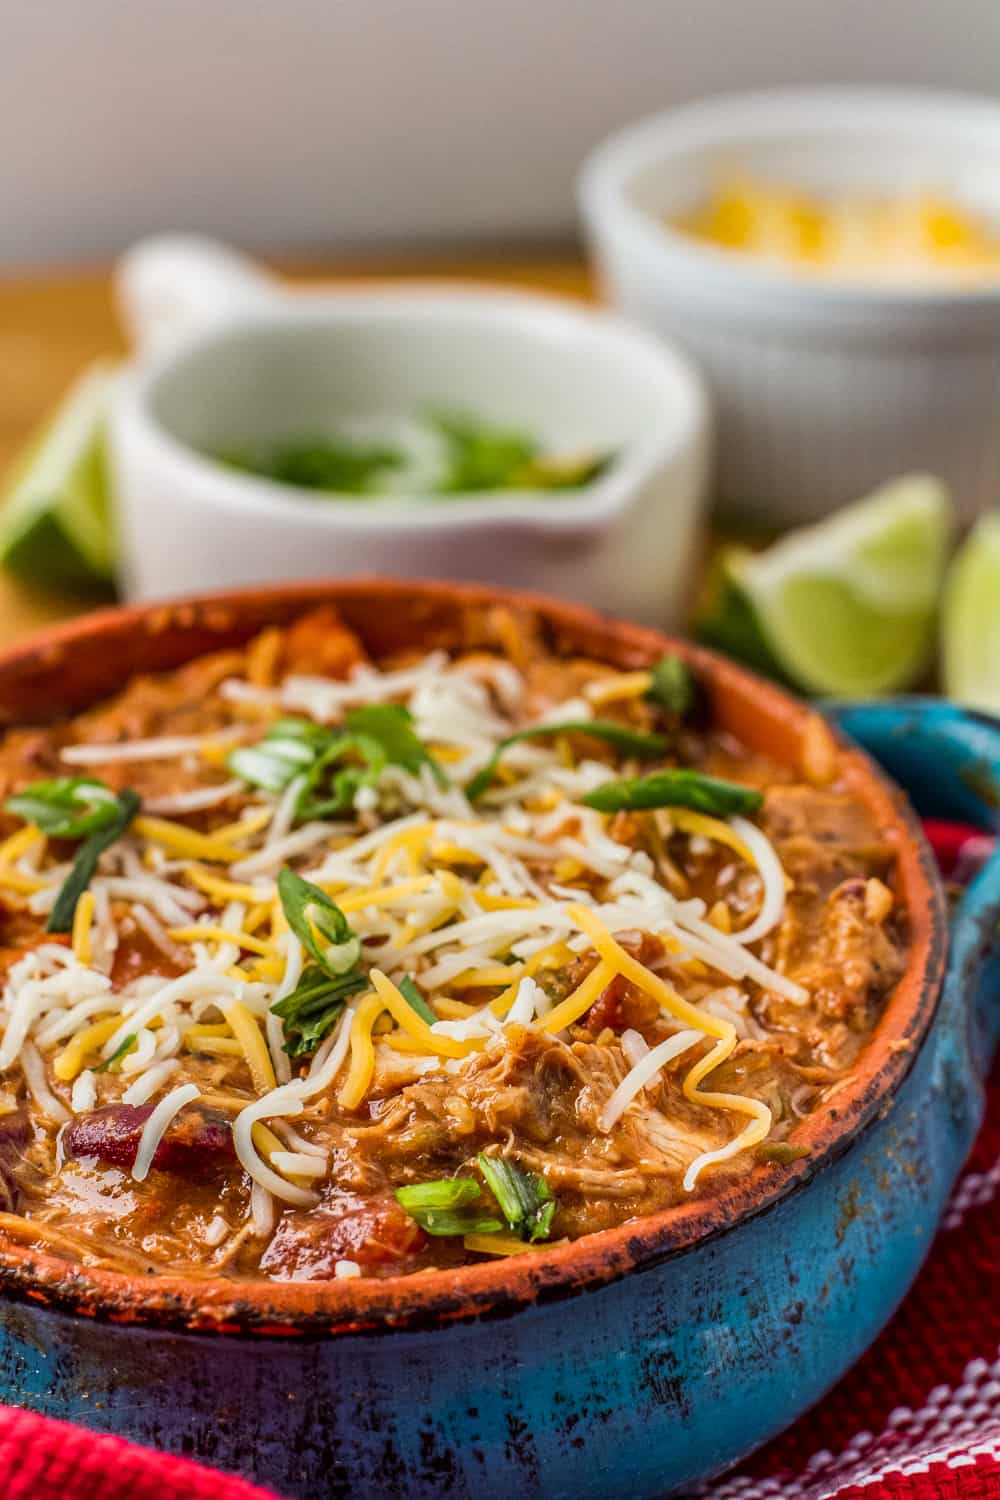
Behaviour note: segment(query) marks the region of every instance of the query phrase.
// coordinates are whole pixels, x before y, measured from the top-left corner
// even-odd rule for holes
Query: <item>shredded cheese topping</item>
[[[286,1122],[334,1087],[339,1107],[355,1111],[366,1101],[383,1054],[418,1069],[458,1072],[512,1026],[564,1038],[616,978],[657,1000],[666,1037],[649,1048],[635,1032],[622,1041],[629,1070],[600,1113],[600,1129],[610,1131],[670,1062],[700,1048],[682,1083],[690,1102],[750,1119],[725,1145],[692,1161],[683,1182],[690,1191],[705,1168],[755,1146],[770,1131],[771,1112],[760,1100],[702,1087],[738,1043],[734,1023],[684,998],[664,974],[711,976],[720,987],[752,982],[800,1004],[807,992],[752,949],[783,920],[787,881],[773,845],[759,826],[746,818],[719,819],[678,807],[666,814],[674,833],[725,845],[760,876],[761,904],[741,928],[724,904],[678,895],[659,880],[652,854],[615,838],[612,820],[577,800],[612,774],[606,762],[573,758],[565,742],[537,739],[509,744],[493,786],[473,805],[461,790],[523,721],[523,679],[511,663],[452,663],[439,651],[401,672],[359,668],[344,682],[300,675],[273,685],[273,654],[260,649],[248,680],[224,683],[222,696],[249,714],[303,714],[328,725],[363,703],[405,702],[419,737],[449,771],[447,787],[429,772],[390,765],[357,794],[353,816],[294,825],[300,777],[275,795],[232,780],[147,803],[126,834],[102,855],[91,885],[77,904],[70,945],[43,943],[11,966],[0,1003],[0,1072],[19,1064],[38,1107],[57,1122],[96,1105],[102,1067],[128,1075],[125,1103],[157,1101],[142,1133],[132,1175],[142,1182],[176,1114],[192,1102],[231,1097],[235,1151],[253,1186],[249,1220],[255,1234],[267,1234],[280,1204],[311,1207],[328,1158]],[[307,1062],[290,1061],[274,1005],[295,992],[307,959],[277,900],[276,875],[288,863],[337,902],[362,942],[370,988],[351,997],[341,1018]],[[0,885],[40,917],[51,910],[68,865],[53,862],[42,833],[28,826],[0,844]],[[70,767],[195,757],[210,765],[248,733],[244,725],[206,735],[70,746],[61,753]],[[183,1057],[192,1054],[244,1062],[256,1099],[174,1082]],[[649,689],[648,672],[611,674],[545,718],[587,720],[597,707],[626,702]],[[112,989],[109,976],[122,938],[138,930],[184,973],[145,973]],[[238,820],[207,834],[161,814],[200,813],[239,793],[244,809]],[[545,976],[590,953],[596,961],[569,994],[553,1004]],[[632,955],[616,935],[627,931],[655,936],[668,959],[654,970]],[[431,1025],[399,989],[405,975],[415,975],[437,1018]],[[205,1232],[222,1242],[230,1232],[221,1218]],[[353,1262],[340,1262],[337,1275],[354,1275]],[[488,1253],[504,1253],[500,1238],[491,1237]],[[470,1004],[473,990],[498,992]]]

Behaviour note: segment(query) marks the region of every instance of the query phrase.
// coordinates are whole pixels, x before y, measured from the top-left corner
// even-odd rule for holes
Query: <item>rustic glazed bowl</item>
[[[660,1496],[724,1469],[794,1419],[842,1374],[879,1332],[915,1276],[981,1118],[985,1064],[996,1030],[984,1002],[1000,978],[992,937],[1000,910],[1000,865],[989,867],[964,897],[949,958],[944,893],[918,825],[904,798],[861,751],[842,741],[839,771],[897,849],[899,891],[911,931],[909,964],[851,1081],[795,1134],[811,1155],[790,1165],[763,1164],[720,1193],[560,1247],[461,1269],[398,1279],[325,1283],[240,1283],[122,1275],[85,1268],[0,1237],[0,1399],[220,1464],[294,1496],[569,1497]],[[500,605],[532,608],[555,645],[632,669],[671,649],[683,654],[704,678],[718,722],[785,762],[797,759],[808,712],[777,689],[709,653],[571,605],[474,586],[354,582],[289,586],[105,613],[56,628],[0,657],[0,722],[37,721],[96,701],[136,672],[164,670],[331,600],[376,654],[402,646],[485,644]],[[1000,725],[917,699],[899,706],[840,707],[839,720],[910,787],[922,811],[981,821],[1000,780]]]

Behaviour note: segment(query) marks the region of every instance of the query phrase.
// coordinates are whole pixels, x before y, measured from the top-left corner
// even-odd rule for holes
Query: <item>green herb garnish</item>
[[[284,1037],[283,1050],[292,1058],[312,1054],[342,1015],[348,997],[367,987],[368,980],[358,968],[338,977],[329,976],[317,966],[310,966],[292,993],[271,1006],[271,1013],[281,1018]]]
[[[499,1233],[505,1227],[501,1220],[470,1207],[481,1200],[481,1188],[474,1178],[433,1179],[433,1181],[397,1188],[394,1193],[397,1201],[425,1232],[437,1237]]]
[[[668,741],[664,735],[637,731],[615,721],[591,720],[578,720],[540,724],[521,730],[502,739],[487,762],[466,785],[465,792],[470,802],[478,799],[492,784],[504,751],[510,746],[521,741],[568,733],[586,734],[604,741],[624,753],[644,757],[652,757],[666,752]]]
[[[136,1046],[137,1038],[136,1034],[128,1034],[116,1050],[110,1056],[89,1070],[95,1073],[102,1073],[110,1069],[112,1065],[122,1060]]]
[[[367,975],[360,965],[361,943],[341,909],[318,887],[286,867],[279,873],[277,887],[283,910],[290,927],[312,960],[305,968],[294,991],[271,1006],[271,1013],[281,1018],[284,1037],[283,1049],[291,1058],[313,1053],[341,1016],[348,998],[368,986]]]
[[[428,474],[426,455],[406,443],[353,439],[342,434],[305,433],[277,443],[218,453],[217,458],[228,466],[283,484],[314,491],[366,497],[419,493],[442,497],[510,490],[564,491],[582,487],[602,473],[612,459],[610,452],[563,454],[545,452],[539,440],[527,431],[499,426],[462,411],[432,410],[414,418],[414,425],[424,428],[424,437],[441,449],[435,472]]]
[[[407,974],[399,982],[398,989],[411,1007],[429,1026],[434,1024],[439,1018],[427,1003],[413,978]]]
[[[525,1171],[506,1159],[480,1153],[477,1158],[478,1165],[504,1216],[511,1231],[527,1242],[535,1242],[549,1237],[557,1203],[545,1179],[537,1174]]]
[[[446,452],[446,471],[440,486],[443,492],[457,493],[494,490],[517,487],[518,475],[539,456],[539,446],[536,440],[524,432],[497,427],[460,412],[437,411],[429,414],[428,420],[444,441]]]
[[[59,892],[47,923],[47,931],[54,933],[68,933],[72,931],[73,921],[79,898],[88,887],[96,869],[101,854],[121,837],[139,811],[141,804],[139,796],[130,789],[125,789],[113,800],[114,818],[89,836],[79,848],[72,866]]]
[[[308,771],[329,743],[328,731],[308,720],[289,718],[276,720],[256,745],[239,747],[228,753],[227,762],[230,769],[248,783],[273,793],[281,793],[295,777]]]
[[[116,821],[118,811],[114,794],[103,782],[89,778],[60,778],[32,783],[22,791],[8,798],[4,804],[6,811],[35,826],[45,834],[61,838],[80,839],[110,826]]]
[[[645,695],[646,699],[682,721],[692,714],[697,706],[699,694],[697,682],[687,664],[679,656],[668,654],[660,658],[651,669],[651,684]]]
[[[528,1243],[548,1238],[557,1203],[544,1179],[505,1160],[480,1153],[477,1158],[478,1165],[499,1206],[505,1222],[482,1214],[471,1206],[480,1203],[481,1189],[475,1179],[464,1177],[436,1180],[395,1189],[395,1198],[426,1232],[438,1236],[499,1233],[508,1228]]]
[[[295,822],[350,813],[359,789],[376,785],[387,763],[415,772],[428,765],[441,786],[447,785],[447,776],[413,730],[409,709],[399,704],[371,704],[349,713],[342,727],[328,728],[303,719],[278,719],[255,746],[237,748],[226,757],[229,768],[251,784],[273,793],[282,793],[297,776],[303,779],[294,812]]]
[[[307,881],[286,866],[279,874],[277,886],[283,910],[291,929],[320,968],[334,977],[341,977],[356,965],[360,956],[360,941],[344,914],[332,899],[317,886]],[[317,941],[317,933],[324,942]]]
[[[735,814],[754,814],[763,803],[762,793],[755,789],[687,769],[668,769],[640,777],[609,780],[579,799],[584,805],[607,813],[673,807],[682,807],[712,815],[725,817]]]
[[[383,481],[404,465],[405,455],[401,450],[385,443],[365,443],[334,436],[317,436],[293,439],[268,449],[233,451],[218,456],[229,466],[277,482],[310,490],[329,491],[362,496],[380,493]]]
[[[369,704],[361,707],[350,713],[345,721],[345,728],[349,734],[362,735],[377,742],[381,747],[388,762],[402,767],[416,774],[425,765],[430,767],[439,785],[448,786],[448,777],[412,728],[412,715],[405,706],[398,704]]]

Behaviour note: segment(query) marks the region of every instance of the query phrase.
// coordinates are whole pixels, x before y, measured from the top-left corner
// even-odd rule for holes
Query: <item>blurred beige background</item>
[[[607,130],[638,114],[711,91],[797,82],[902,83],[995,92],[1000,54],[1000,4],[992,0],[501,0],[0,0],[0,267],[106,256],[150,229],[197,228],[230,237],[251,248],[346,249],[565,240],[573,230],[572,177],[583,152]]]

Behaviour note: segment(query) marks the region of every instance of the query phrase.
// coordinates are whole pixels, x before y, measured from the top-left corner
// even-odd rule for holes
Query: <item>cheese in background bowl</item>
[[[928,282],[968,285],[1000,282],[1000,235],[985,215],[972,211],[946,192],[937,190],[907,191],[879,196],[848,191],[830,197],[777,181],[736,175],[721,179],[693,210],[679,214],[672,224],[681,233],[725,249],[831,278],[900,285]]]
[[[639,122],[602,144],[587,160],[578,183],[581,214],[604,288],[616,306],[655,333],[686,345],[710,378],[718,419],[717,497],[722,511],[772,529],[816,520],[901,473],[919,471],[938,476],[950,489],[965,520],[995,505],[1000,491],[1000,279],[992,266],[937,269],[936,262],[993,258],[1000,224],[1000,104],[991,99],[887,89],[782,90],[707,100]],[[696,235],[686,231],[736,176],[747,180],[752,192],[728,201],[721,234]],[[731,247],[733,211],[750,223],[766,254]],[[928,269],[912,275],[901,245],[912,233],[929,242]],[[893,259],[868,249],[868,221],[887,215]],[[828,220],[836,214],[852,247],[833,260],[827,246]],[[783,224],[798,225],[790,253],[781,253]]]

